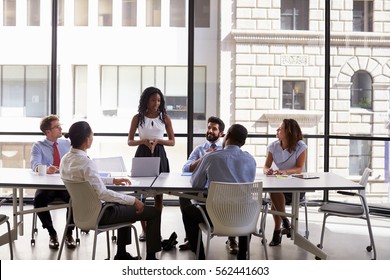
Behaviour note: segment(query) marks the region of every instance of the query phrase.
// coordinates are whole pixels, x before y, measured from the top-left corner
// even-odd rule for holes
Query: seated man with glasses
[[[31,152],[30,166],[34,172],[38,172],[38,165],[46,165],[46,174],[51,174],[58,173],[61,158],[70,150],[70,142],[64,139],[60,139],[62,136],[62,128],[57,115],[50,115],[42,118],[40,125],[40,130],[44,133],[45,138],[33,144]],[[58,198],[68,204],[70,197],[66,190],[54,190],[38,189],[35,194],[34,201],[34,208],[46,207],[52,202]],[[50,235],[49,248],[54,249],[58,249],[59,245],[57,233],[53,225],[52,219],[49,211],[37,213],[43,227],[47,229]],[[70,228],[67,233],[66,242],[66,246],[69,248],[75,248],[76,244],[72,236],[73,228]]]

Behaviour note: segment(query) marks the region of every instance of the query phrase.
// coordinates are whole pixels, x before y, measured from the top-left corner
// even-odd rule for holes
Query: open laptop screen
[[[150,177],[157,176],[159,175],[160,163],[160,157],[133,157],[132,160],[131,172],[131,176],[138,177]]]

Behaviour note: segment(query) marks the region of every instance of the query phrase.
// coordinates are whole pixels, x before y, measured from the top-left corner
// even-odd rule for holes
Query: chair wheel
[[[33,231],[34,233],[38,233],[38,229],[36,227]]]
[[[111,238],[112,242],[116,242],[117,239],[116,236],[112,236]]]
[[[367,246],[366,249],[369,253],[370,252],[372,251],[372,246]]]
[[[319,244],[317,244],[317,247],[321,249],[324,247]]]
[[[80,244],[80,238],[76,238],[76,244]]]
[[[34,246],[35,244],[35,240],[33,238],[31,241],[31,245]]]
[[[85,234],[89,234],[89,230],[85,231],[86,230],[81,230],[82,235],[84,233]]]
[[[321,258],[317,256],[315,256],[316,261],[317,260],[321,260]]]

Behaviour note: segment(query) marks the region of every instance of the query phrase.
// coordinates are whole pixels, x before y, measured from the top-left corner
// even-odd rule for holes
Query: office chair
[[[116,156],[112,157],[92,158],[93,161],[96,165],[98,170],[100,174],[107,173],[115,172],[120,173],[127,173],[127,169],[126,167],[122,156]],[[116,236],[114,231],[113,230],[111,240],[116,243]]]
[[[263,236],[264,230],[262,221],[260,224],[260,230],[256,230],[262,206],[262,182],[246,183],[237,183],[211,182],[208,191],[208,195],[206,201],[206,210],[211,220],[212,226],[207,218],[206,213],[200,205],[196,205],[203,215],[204,223],[199,223],[199,236],[197,244],[197,257],[199,257],[200,246],[202,237],[202,232],[206,233],[207,238],[205,254],[207,260],[209,254],[210,240],[215,236],[248,236],[248,246],[247,259],[250,255],[249,244],[251,234],[263,238],[262,242],[264,246],[265,258],[268,259],[266,242]]]
[[[325,213],[324,214],[320,242],[317,246],[322,249],[325,230],[325,225],[327,217],[333,216],[353,218],[358,218],[366,220],[370,239],[370,245],[365,248],[369,252],[373,251],[373,260],[377,259],[376,258],[376,252],[370,219],[368,206],[366,200],[365,194],[365,190],[362,190],[357,193],[356,192],[340,191],[336,192],[342,195],[357,196],[360,198],[360,204],[338,203],[326,203],[319,208],[319,212]],[[364,171],[359,184],[365,187],[367,186],[368,179],[369,175],[372,170],[367,167]]]
[[[69,210],[72,211],[75,225],[82,230],[87,231],[94,230],[94,236],[92,256],[92,260],[95,259],[97,240],[97,236],[99,233],[106,232],[107,242],[107,249],[108,255],[107,259],[110,259],[110,252],[109,231],[124,227],[130,226],[134,231],[135,236],[138,236],[136,229],[131,222],[126,222],[108,225],[98,225],[106,209],[113,204],[107,203],[102,205],[101,201],[92,186],[87,182],[72,182],[64,180],[64,183],[71,197]],[[58,261],[61,257],[67,230],[70,225],[70,219],[69,217],[64,232],[58,255]],[[138,240],[139,239],[135,238],[138,257],[140,259],[140,252]]]
[[[10,252],[10,259],[13,260],[13,252],[12,241],[13,243],[12,236],[10,227],[9,218],[9,217],[3,214],[0,214],[0,225],[7,223],[8,235],[8,240]]]

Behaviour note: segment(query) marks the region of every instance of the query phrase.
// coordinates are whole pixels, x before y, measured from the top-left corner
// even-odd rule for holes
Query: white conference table
[[[299,197],[299,192],[309,192],[331,190],[361,190],[365,188],[361,185],[336,174],[327,172],[309,174],[318,177],[317,179],[303,179],[290,176],[286,177],[278,176],[266,176],[262,174],[257,174],[255,181],[263,181],[263,192],[292,192],[291,213],[288,214],[291,218],[293,233],[291,238],[296,245],[311,253],[315,256],[321,259],[327,259],[327,254],[299,233],[299,208],[300,204]],[[151,189],[156,192],[166,193],[174,195],[181,196],[185,193],[191,196],[190,192],[205,192],[205,190],[192,188],[190,182],[190,176],[183,176],[178,173],[161,173],[154,182]],[[200,197],[195,195],[194,197],[204,201],[203,195]]]
[[[43,189],[66,190],[63,182],[59,174],[48,174],[44,176],[41,176],[29,169],[17,168],[0,168],[0,188],[12,188],[13,225],[12,230],[12,237],[15,241],[18,237],[18,235],[24,235],[23,220],[24,222],[24,214],[28,214],[68,207],[68,204],[60,204],[42,208],[24,210],[23,193],[25,189]],[[130,186],[108,186],[108,188],[118,191],[133,192],[147,192],[157,177],[129,177],[133,184]],[[8,242],[7,236],[4,233],[0,238],[0,245],[4,244]],[[128,174],[112,173],[113,177],[121,177],[126,176]]]
[[[320,177],[317,179],[303,179],[290,177],[270,176],[259,174],[255,179],[263,181],[263,192],[293,192],[291,214],[289,214],[293,228],[292,238],[296,245],[310,252],[314,255],[322,259],[326,259],[328,255],[300,234],[298,230],[299,223],[299,192],[313,192],[319,190],[360,190],[365,189],[361,185],[336,174],[324,172],[320,173],[309,173]],[[61,190],[66,188],[58,174],[40,176],[29,169],[11,168],[0,168],[0,187],[13,189],[12,197],[13,201],[13,238],[17,240],[18,230],[18,226],[21,226],[20,234],[23,234],[23,215],[48,209],[44,208],[25,210],[23,208],[23,189],[56,189]],[[180,173],[162,173],[157,177],[129,177],[133,184],[130,186],[108,186],[108,188],[118,191],[131,192],[139,192],[151,196],[160,193],[192,198],[204,201],[203,193],[207,192],[207,189],[193,189],[190,183],[190,174],[183,175]],[[0,244],[4,244],[7,242],[5,233],[0,239]],[[112,176],[121,175],[127,175],[113,173]],[[62,205],[57,208],[65,207],[67,205]]]

